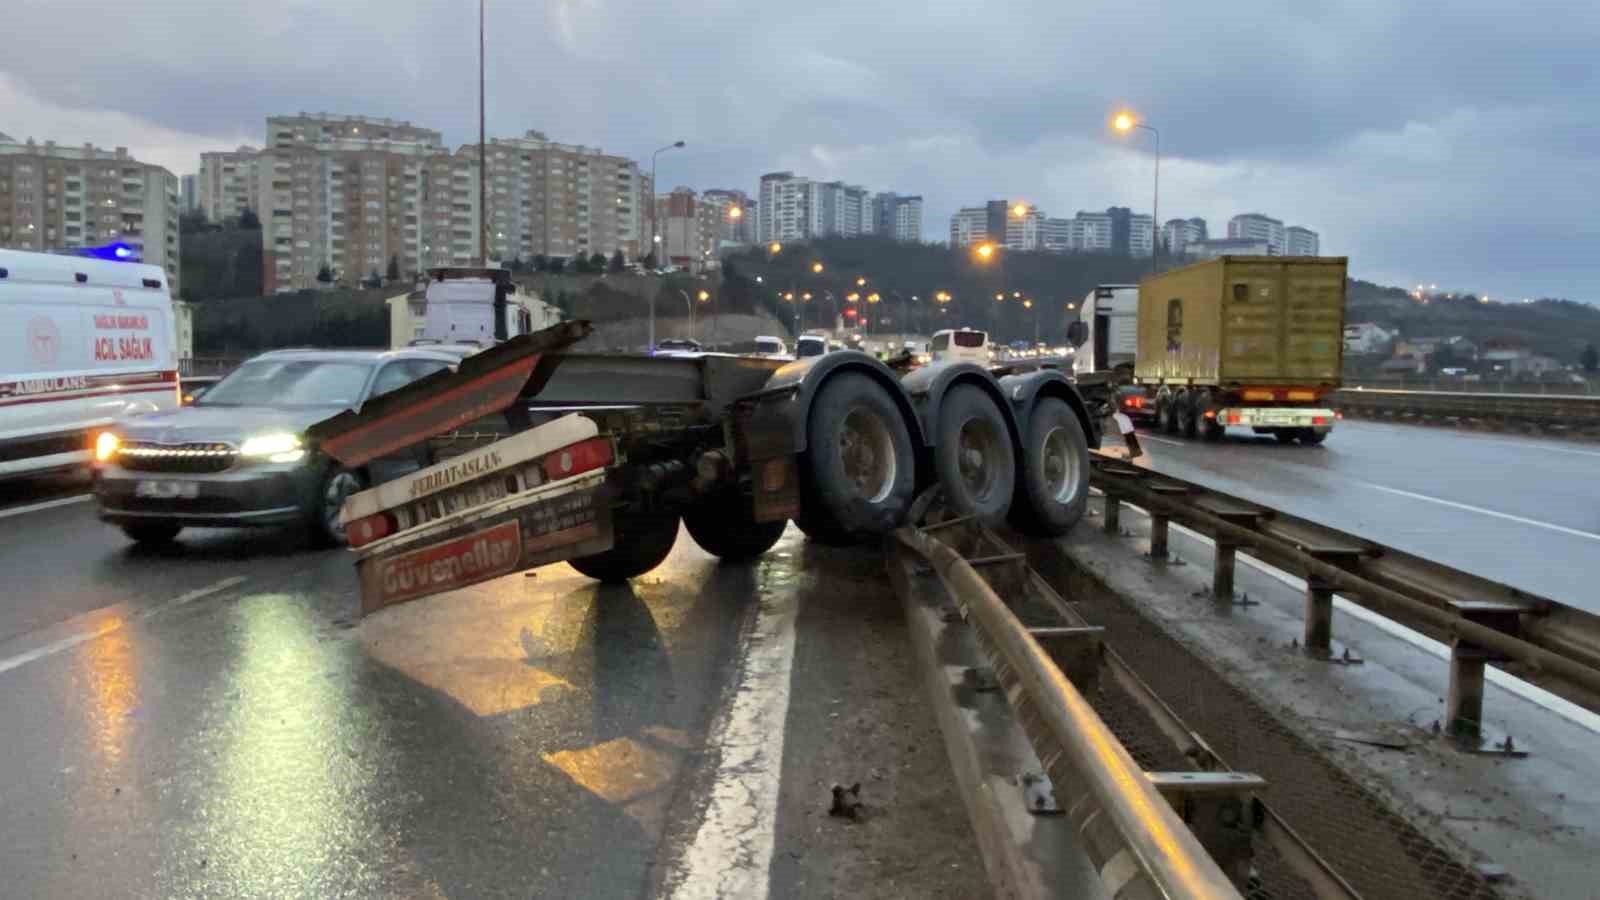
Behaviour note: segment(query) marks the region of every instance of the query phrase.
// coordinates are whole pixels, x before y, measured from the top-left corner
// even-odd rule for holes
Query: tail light
[[[546,455],[541,462],[547,480],[553,481],[572,477],[592,470],[610,465],[615,460],[610,440],[605,437],[596,437],[579,442]]]
[[[345,535],[350,547],[357,548],[392,534],[397,530],[397,521],[391,512],[379,512],[351,522],[345,526]]]
[[[1144,399],[1142,395],[1129,395],[1122,398],[1124,408],[1137,409],[1142,408]]]
[[[1238,425],[1241,421],[1241,415],[1237,412],[1230,412],[1227,416],[1227,425]]]
[[[1208,409],[1204,411],[1203,416],[1206,419],[1211,419],[1213,420],[1217,418],[1217,411]]]
[[[1314,416],[1312,422],[1313,426],[1325,426],[1329,424],[1329,419],[1325,416]]]

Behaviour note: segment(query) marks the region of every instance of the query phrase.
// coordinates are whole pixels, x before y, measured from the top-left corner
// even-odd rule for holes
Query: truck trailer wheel
[[[1024,441],[1017,503],[1013,504],[1012,523],[1026,533],[1045,536],[1059,536],[1066,533],[1084,514],[1089,498],[1090,465],[1087,442],[1080,420],[1067,403],[1053,396],[1040,399],[1030,416]]]
[[[950,388],[939,407],[938,440],[934,450],[934,466],[948,503],[958,513],[975,515],[988,524],[999,524],[1009,511],[1015,491],[1015,453],[1005,418],[993,400],[981,389],[968,383]]]
[[[681,518],[675,513],[652,511],[626,514],[619,512],[614,525],[614,547],[601,553],[569,560],[568,564],[581,573],[604,583],[619,583],[653,570],[667,557],[676,541]]]
[[[754,519],[750,499],[735,490],[711,498],[683,513],[683,522],[690,535],[703,550],[724,560],[739,561],[752,559],[765,553],[781,538],[788,524],[787,520],[757,523]]]
[[[1198,426],[1197,421],[1200,416],[1196,394],[1192,391],[1186,390],[1179,393],[1173,402],[1176,434],[1182,437],[1192,439],[1198,435]]]
[[[1174,406],[1174,397],[1169,391],[1157,395],[1156,404],[1156,412],[1157,426],[1159,430],[1169,435],[1176,435],[1178,431]]]
[[[1216,414],[1214,395],[1208,390],[1201,394],[1197,408],[1200,436],[1205,440],[1211,442],[1221,441],[1225,434],[1227,428]],[[1204,414],[1209,410],[1214,414],[1208,417]]]
[[[880,537],[899,525],[912,501],[915,487],[915,456],[910,434],[900,410],[886,390],[869,376],[846,372],[830,378],[813,403],[808,424],[808,448],[802,463],[803,485],[801,527],[808,534],[829,542],[838,537],[853,539]]]
[[[1314,446],[1322,444],[1330,432],[1326,430],[1314,428],[1306,428],[1300,430],[1299,437],[1300,442],[1308,446]]]

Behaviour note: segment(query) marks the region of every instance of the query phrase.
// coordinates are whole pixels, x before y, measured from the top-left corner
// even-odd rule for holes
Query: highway
[[[817,548],[792,531],[760,564],[720,565],[683,537],[666,565],[629,587],[606,588],[558,565],[355,619],[355,580],[347,552],[306,550],[296,535],[195,530],[159,553],[135,549],[66,484],[48,487],[43,506],[20,505],[15,486],[0,513],[0,564],[6,572],[0,626],[0,895],[36,898],[202,896],[808,897],[812,896],[979,897],[988,886],[931,717],[918,699],[900,612],[874,551]],[[860,782],[875,824],[871,828],[827,816],[831,784]]]
[[[1600,597],[1589,582],[1588,566],[1600,551],[1600,446],[1436,428],[1343,421],[1320,447],[1278,444],[1274,439],[1233,428],[1220,444],[1181,440],[1142,429],[1140,438],[1147,455],[1139,464],[1183,479],[1190,480],[1577,607],[1600,613]]]

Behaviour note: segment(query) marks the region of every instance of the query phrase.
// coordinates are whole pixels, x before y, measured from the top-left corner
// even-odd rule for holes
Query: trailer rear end
[[[1138,312],[1138,349],[1133,381],[1145,388],[1159,428],[1175,435],[1220,438],[1226,426],[1247,427],[1282,440],[1321,443],[1338,418],[1327,402],[1330,394],[1341,386],[1346,258],[1243,257],[1226,256],[1144,279],[1140,285]]]

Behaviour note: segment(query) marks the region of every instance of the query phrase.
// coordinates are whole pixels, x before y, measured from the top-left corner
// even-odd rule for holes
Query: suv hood
[[[264,407],[216,407],[198,406],[181,408],[126,419],[118,423],[115,430],[124,440],[145,441],[168,444],[195,442],[227,442],[236,446],[249,437],[275,431],[286,431],[300,435],[310,425],[339,413],[339,408],[325,407],[287,409]]]

